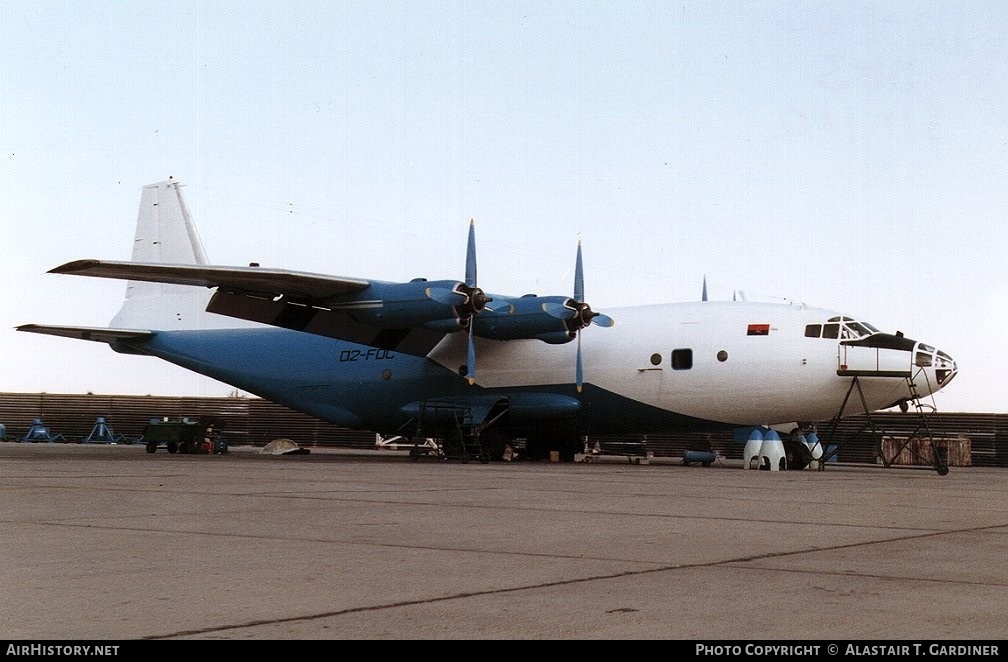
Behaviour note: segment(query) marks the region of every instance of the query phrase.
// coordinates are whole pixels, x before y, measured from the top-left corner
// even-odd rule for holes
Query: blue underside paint
[[[396,432],[416,414],[417,403],[435,401],[460,403],[483,411],[502,398],[507,398],[509,409],[505,425],[517,436],[555,429],[589,434],[665,432],[680,429],[726,429],[731,425],[701,420],[653,407],[586,383],[580,394],[573,383],[494,389],[471,386],[462,376],[426,358],[389,351],[280,328],[218,329],[214,330],[157,332],[149,341],[118,341],[111,346],[118,352],[152,355],[337,425],[386,433]]]

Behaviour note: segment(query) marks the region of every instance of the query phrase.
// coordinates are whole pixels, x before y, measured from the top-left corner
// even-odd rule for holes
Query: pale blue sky
[[[587,298],[594,308],[699,298],[705,273],[711,298],[790,299],[839,311],[941,347],[958,361],[961,375],[935,399],[941,411],[1008,411],[1000,349],[1008,304],[1005,259],[1008,160],[1008,2],[866,2],[27,2],[0,0],[0,238],[5,278],[0,314],[0,391],[226,395],[231,389],[154,359],[116,355],[104,345],[14,332],[24,322],[105,326],[121,304],[125,283],[46,274],[47,269],[77,258],[128,259],[141,186],[173,176],[181,182],[212,263],[265,265],[387,280],[463,277],[468,219],[476,220],[480,285],[492,293],[570,294],[577,240],[583,240]]]

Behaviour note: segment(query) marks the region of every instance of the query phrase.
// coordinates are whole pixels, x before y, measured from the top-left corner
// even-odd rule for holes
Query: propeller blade
[[[598,325],[598,326],[607,328],[612,327],[615,323],[614,319],[604,314],[597,313],[595,317],[592,319],[592,323]]]
[[[573,317],[577,314],[577,311],[560,303],[552,302],[542,303],[542,309],[548,314],[559,319],[569,319]]]
[[[452,306],[457,306],[466,302],[467,296],[452,289],[431,287],[426,289],[426,293],[429,298],[445,305]]]
[[[468,240],[465,273],[465,284],[471,288],[475,288],[477,283],[476,247],[475,242],[474,223],[474,219],[471,219]]]
[[[583,381],[583,372],[581,346],[581,334],[579,331],[577,335],[578,341],[577,348],[576,371],[576,385],[578,394],[582,391]]]
[[[582,254],[581,243],[579,239],[578,244],[575,272],[574,295],[574,300],[579,303],[584,303],[584,286],[583,277]]]
[[[474,384],[476,375],[476,358],[474,342],[474,336],[473,329],[474,321],[472,317],[470,318],[468,337],[467,360],[467,374],[466,376],[470,385]]]
[[[706,277],[705,274],[703,280],[702,297],[702,301],[706,302],[707,300],[708,302],[707,284]]]

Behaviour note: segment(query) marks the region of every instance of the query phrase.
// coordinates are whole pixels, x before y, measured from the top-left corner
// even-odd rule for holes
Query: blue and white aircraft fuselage
[[[105,342],[118,352],[154,356],[338,425],[410,437],[419,424],[449,427],[453,421],[422,420],[433,412],[464,408],[497,439],[555,437],[567,449],[585,435],[762,426],[790,426],[886,408],[941,390],[956,375],[956,364],[946,352],[840,313],[794,304],[706,301],[635,306],[596,313],[585,303],[579,246],[573,296],[515,297],[486,293],[477,286],[472,224],[465,282],[416,280],[396,283],[263,268],[210,266],[175,180],[144,187],[131,262],[81,260],[56,267],[53,272],[128,280],[126,301],[108,328],[24,324],[19,330]],[[846,398],[856,376],[864,402]]]

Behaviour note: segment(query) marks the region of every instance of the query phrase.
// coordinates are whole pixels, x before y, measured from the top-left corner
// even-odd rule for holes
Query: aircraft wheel
[[[499,460],[503,458],[506,449],[513,441],[513,437],[505,430],[492,427],[481,435],[481,439],[483,446],[490,460]]]
[[[410,449],[409,456],[412,461],[418,461],[420,453],[418,448],[415,446]]]
[[[157,445],[156,443],[150,442],[146,444],[146,452],[149,453],[155,453]]]
[[[947,475],[949,473],[949,469],[948,466],[942,466],[937,468],[937,471],[938,475],[943,476]]]
[[[178,452],[178,444],[175,442],[168,442],[167,447],[167,449],[170,454],[174,454]]]

